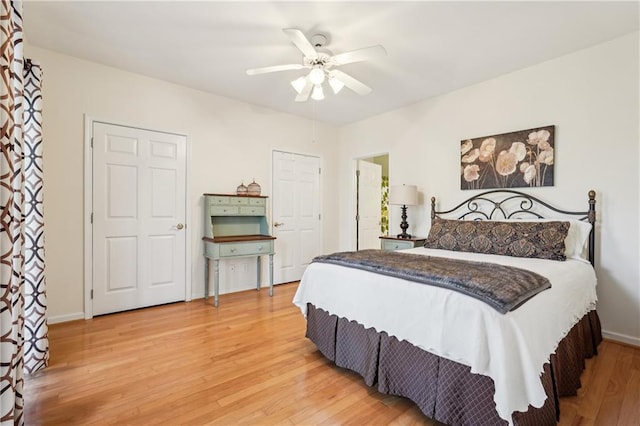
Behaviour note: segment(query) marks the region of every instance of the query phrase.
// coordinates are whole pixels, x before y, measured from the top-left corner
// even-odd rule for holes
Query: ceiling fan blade
[[[298,102],[303,102],[307,101],[311,93],[313,86],[313,84],[307,76],[305,85],[299,94],[296,96],[295,101]]]
[[[371,93],[372,89],[364,84],[358,80],[343,72],[339,70],[332,70],[328,72],[330,76],[337,79],[343,83],[347,87],[355,92],[360,95],[366,95]]]
[[[261,68],[247,69],[246,72],[249,75],[254,75],[280,71],[293,70],[299,70],[305,68],[305,66],[301,64],[286,64],[288,65],[283,65],[264,67]]]
[[[311,60],[314,60],[318,58],[318,54],[314,47],[300,30],[292,28],[288,28],[282,30],[290,39],[296,46],[304,55],[306,57]]]
[[[342,65],[371,59],[382,56],[386,56],[386,51],[383,46],[379,45],[363,48],[347,52],[333,56],[330,61],[334,66]]]

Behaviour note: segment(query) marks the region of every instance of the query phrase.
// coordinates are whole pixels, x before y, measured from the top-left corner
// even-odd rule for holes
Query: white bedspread
[[[334,314],[387,333],[437,355],[470,366],[473,373],[490,376],[495,382],[495,399],[498,415],[511,423],[511,414],[515,411],[526,411],[529,404],[541,408],[546,398],[540,379],[544,366],[560,341],[578,320],[596,306],[596,278],[592,265],[578,260],[556,261],[459,252],[421,248],[404,250],[411,253],[497,263],[528,269],[547,277],[552,283],[551,289],[543,291],[515,310],[504,315],[478,300],[453,291],[351,268],[322,263],[313,263],[307,267],[293,301],[306,317],[307,302]]]

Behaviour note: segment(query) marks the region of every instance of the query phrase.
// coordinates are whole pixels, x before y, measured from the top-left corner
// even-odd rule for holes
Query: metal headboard
[[[595,202],[595,190],[588,191],[588,209],[584,211],[569,211],[558,208],[528,194],[513,190],[498,189],[484,192],[473,196],[449,210],[436,210],[436,197],[431,197],[431,219],[444,215],[448,215],[462,219],[485,220],[495,220],[517,218],[555,218],[544,213],[559,213],[566,216],[574,216],[577,220],[587,221],[593,226],[589,235],[588,254],[589,260],[594,266],[595,234],[595,223],[596,219]]]

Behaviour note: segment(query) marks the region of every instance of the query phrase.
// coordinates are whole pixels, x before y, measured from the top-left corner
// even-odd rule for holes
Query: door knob
[[[284,223],[274,222],[274,227],[279,227],[284,225]]]
[[[182,223],[178,223],[176,226],[177,229],[180,230],[184,228],[184,225]]]

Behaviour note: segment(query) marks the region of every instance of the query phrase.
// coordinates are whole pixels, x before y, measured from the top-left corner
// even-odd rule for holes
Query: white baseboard
[[[86,318],[85,317],[83,312],[77,312],[79,313],[67,314],[68,315],[50,316],[48,319],[48,324],[52,324],[65,322],[77,320]]]
[[[626,335],[618,333],[606,331],[607,330],[602,330],[602,334],[604,338],[611,340],[628,344],[635,346],[640,347],[640,338]]]

